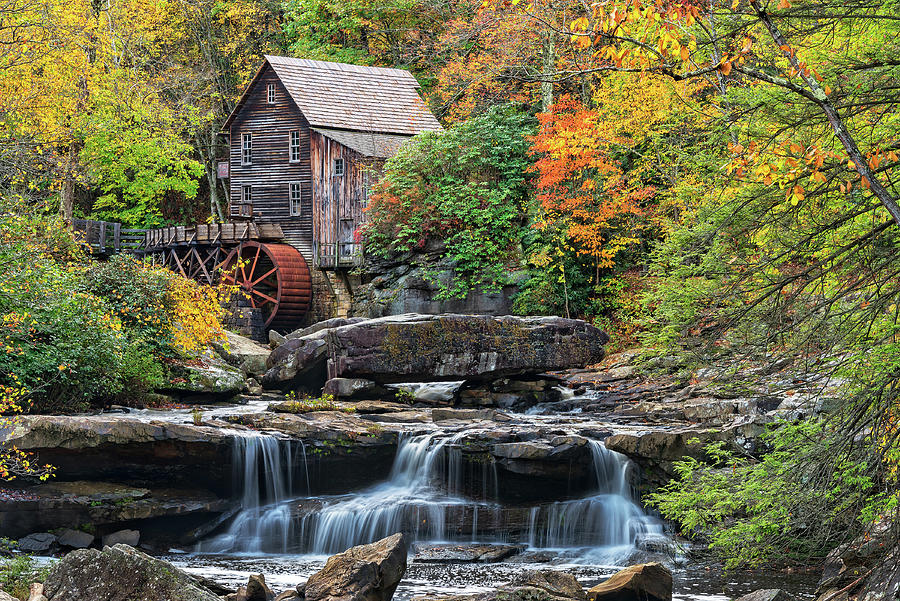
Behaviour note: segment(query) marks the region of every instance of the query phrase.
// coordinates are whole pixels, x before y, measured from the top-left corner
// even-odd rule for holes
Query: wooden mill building
[[[229,144],[229,162],[220,165],[220,176],[227,177],[230,194],[229,216],[233,220],[247,219],[256,224],[278,224],[283,232],[283,241],[298,249],[309,266],[313,285],[313,310],[319,318],[342,313],[349,309],[350,281],[346,272],[356,264],[360,251],[357,232],[364,219],[370,185],[376,181],[385,160],[397,152],[401,145],[415,134],[442,129],[418,94],[419,83],[405,70],[363,66],[268,55],[221,129]]]

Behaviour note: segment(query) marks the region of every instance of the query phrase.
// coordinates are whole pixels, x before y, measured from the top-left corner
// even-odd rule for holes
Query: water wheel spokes
[[[238,286],[253,308],[260,310],[266,327],[277,329],[284,329],[297,326],[309,307],[311,299],[311,280],[308,266],[300,253],[294,247],[284,244],[269,244],[252,241],[243,243],[231,252],[224,262],[223,282]]]

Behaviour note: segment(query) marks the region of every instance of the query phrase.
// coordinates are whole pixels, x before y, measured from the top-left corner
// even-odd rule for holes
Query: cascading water
[[[388,481],[351,495],[313,499],[292,497],[292,477],[296,466],[289,442],[261,434],[246,434],[235,439],[234,453],[235,481],[239,487],[242,508],[226,532],[200,544],[198,551],[216,553],[334,553],[402,531],[418,541],[528,542],[533,548],[597,547],[618,554],[633,548],[639,537],[662,536],[662,523],[646,515],[632,497],[628,477],[629,463],[625,457],[605,448],[601,442],[589,441],[597,490],[586,498],[525,508],[504,508],[494,500],[498,499],[496,466],[489,462],[475,466],[465,461],[457,443],[469,433],[465,431],[451,435],[429,434],[401,439]],[[474,487],[484,500],[476,500],[463,495]],[[313,507],[298,515],[295,507]],[[303,485],[308,496],[308,474]],[[518,511],[521,518],[506,519]]]
[[[215,553],[230,552],[256,553],[267,552],[277,552],[286,553],[293,538],[292,526],[293,522],[288,501],[293,491],[294,455],[289,441],[282,441],[273,436],[251,432],[242,432],[233,439],[233,479],[236,491],[240,491],[241,509],[226,532],[199,544],[198,551]],[[306,466],[305,450],[301,443],[300,447],[307,490],[309,481]]]
[[[629,462],[625,456],[609,450],[599,441],[589,441],[597,488],[597,493],[582,499],[558,502],[545,506],[532,508],[529,521],[528,542],[531,547],[603,547],[614,553],[626,549],[631,549],[640,538],[664,537],[661,521],[647,515],[633,499],[628,478]]]
[[[321,510],[303,517],[298,532],[305,548],[314,553],[335,553],[355,545],[377,540],[398,531],[409,532],[415,540],[444,541],[460,533],[453,523],[472,520],[474,536],[479,511],[492,510],[500,506],[470,500],[452,495],[461,489],[461,455],[447,449],[466,434],[461,433],[451,437],[439,438],[432,434],[401,440],[388,481],[348,498],[326,503]]]

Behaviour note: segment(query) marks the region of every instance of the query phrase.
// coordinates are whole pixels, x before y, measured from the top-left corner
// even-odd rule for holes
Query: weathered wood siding
[[[280,223],[285,241],[297,247],[311,266],[313,261],[312,194],[309,146],[310,134],[309,124],[290,98],[286,90],[271,68],[267,66],[250,91],[246,102],[230,125],[230,191],[232,203],[241,201],[242,185],[252,185],[252,201],[255,221],[259,223]],[[289,182],[301,182],[302,214],[298,217],[290,215]],[[289,162],[289,132],[300,130],[301,154],[299,163]],[[252,165],[241,165],[242,133],[252,133]],[[269,82],[276,85],[276,103],[267,103],[267,90]]]
[[[320,249],[330,248],[336,243],[353,243],[356,230],[364,223],[364,211],[368,198],[367,182],[375,182],[383,161],[375,162],[313,130],[310,135],[310,157],[312,173],[313,237]],[[344,176],[333,175],[334,161],[339,158],[344,160]]]

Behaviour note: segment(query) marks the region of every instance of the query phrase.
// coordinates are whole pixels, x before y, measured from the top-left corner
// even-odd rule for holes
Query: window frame
[[[302,192],[302,182],[298,181],[288,182],[288,203],[289,215],[292,217],[302,217],[302,201],[303,197]],[[293,193],[296,188],[298,195],[296,200],[297,202],[297,209],[295,213],[294,209],[294,200]]]
[[[241,132],[241,165],[252,165],[252,133]]]
[[[301,163],[301,156],[302,138],[300,130],[291,130],[289,133],[288,151],[289,163]],[[296,146],[293,145],[295,133],[297,142]],[[296,148],[296,159],[294,158],[293,153]]]
[[[248,184],[243,184],[241,187],[241,200],[240,204],[252,204],[252,185]]]
[[[346,162],[343,157],[333,158],[332,171],[332,175],[335,177],[343,177],[346,172]],[[340,171],[338,171],[338,165],[340,165]]]
[[[267,104],[271,105],[276,104],[276,85],[273,81],[267,84],[266,95],[267,93]]]

